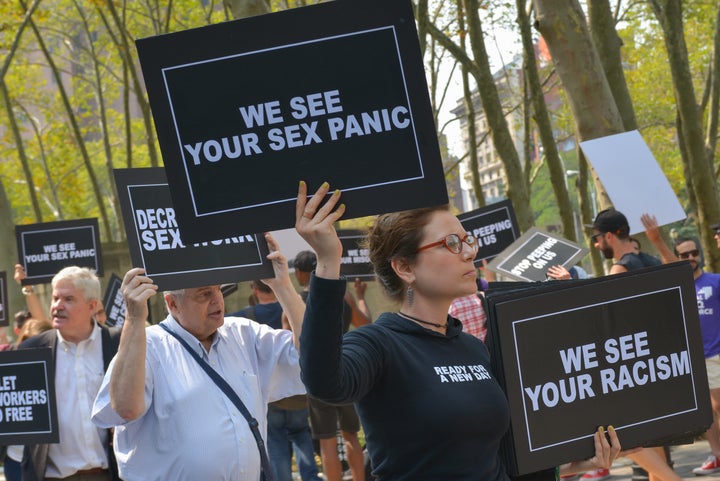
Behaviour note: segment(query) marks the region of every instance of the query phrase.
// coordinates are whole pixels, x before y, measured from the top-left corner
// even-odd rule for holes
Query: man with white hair
[[[175,481],[260,479],[265,448],[262,442],[256,442],[253,431],[238,407],[213,380],[206,368],[214,370],[241,399],[263,439],[266,432],[267,403],[305,392],[300,376],[297,347],[305,305],[291,283],[286,262],[271,237],[266,235],[276,278],[263,280],[273,289],[287,316],[293,330],[276,330],[245,318],[225,317],[223,294],[219,285],[191,288],[164,293],[169,315],[161,324],[144,329],[148,313],[147,300],[157,293],[157,287],[141,268],[133,268],[125,275],[121,289],[126,303],[126,315],[118,354],[105,377],[93,410],[93,421],[102,428],[116,427],[114,446],[121,478],[126,481]]]
[[[25,456],[28,460],[23,466],[23,481],[35,481],[61,479],[73,481],[105,481],[118,480],[113,453],[110,447],[111,436],[109,430],[96,427],[91,420],[91,409],[105,372],[118,347],[120,331],[101,326],[92,319],[101,301],[101,291],[99,279],[90,269],[73,266],[60,270],[52,280],[52,298],[50,312],[53,328],[20,344],[19,349],[51,347],[54,360],[55,373],[54,377],[58,414],[59,443],[26,446]]]

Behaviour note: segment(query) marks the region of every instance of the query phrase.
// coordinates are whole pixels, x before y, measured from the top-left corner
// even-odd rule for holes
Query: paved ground
[[[710,452],[706,441],[699,441],[694,444],[674,447],[671,454],[674,463],[675,471],[685,480],[706,481],[720,481],[720,473],[708,476],[696,476],[692,473],[692,469],[702,464]],[[628,481],[632,480],[632,471],[628,459],[622,458],[615,463],[611,471],[611,476],[609,479],[613,481]],[[5,481],[1,466],[0,468],[0,481]]]
[[[696,476],[692,473],[692,469],[701,465],[709,454],[709,448],[706,441],[698,441],[693,444],[673,447],[671,451],[671,456],[674,463],[675,470],[684,480],[709,481],[720,481],[720,473],[708,476]],[[631,481],[633,476],[629,461],[625,458],[621,458],[615,464],[611,470],[611,476],[609,479],[613,481]]]

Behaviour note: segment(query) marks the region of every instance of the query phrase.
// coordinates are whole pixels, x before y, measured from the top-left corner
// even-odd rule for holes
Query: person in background
[[[359,419],[352,403],[347,403],[340,405],[332,405],[309,396],[308,403],[311,430],[313,438],[319,440],[324,477],[329,481],[342,481],[342,464],[339,456],[337,434],[339,428],[343,441],[349,467],[354,481],[364,481],[365,477],[364,458],[358,436],[360,425]],[[358,327],[372,323],[370,313],[364,299],[366,284],[357,278],[354,285],[358,300],[357,304],[346,288],[343,298],[342,332],[347,333],[351,325]],[[296,278],[303,290],[300,294],[305,301],[309,293],[310,278],[317,265],[317,258],[313,251],[301,251],[296,256],[293,263]]]
[[[53,329],[26,340],[19,345],[19,349],[50,347],[53,351],[60,443],[26,446],[23,467],[23,481],[38,481],[53,479],[64,479],[72,481],[106,481],[119,479],[115,469],[115,462],[110,443],[111,438],[109,430],[97,428],[91,421],[91,408],[106,369],[117,350],[121,331],[100,326],[93,318],[100,300],[100,283],[94,272],[86,268],[71,266],[59,271],[52,279],[52,294],[51,313]]]
[[[26,310],[21,310],[16,312],[14,316],[13,327],[13,331],[15,335],[16,339],[14,344],[9,342],[6,334],[4,328],[2,331],[2,336],[0,336],[0,351],[5,351],[13,348],[13,346],[17,344],[17,339],[21,331],[23,326],[28,320],[33,319],[30,311]]]
[[[714,421],[706,432],[705,437],[708,441],[711,453],[702,465],[692,470],[695,475],[709,475],[720,472],[720,431],[718,424],[720,417],[720,274],[708,273],[703,272],[703,259],[698,240],[691,237],[678,237],[674,243],[674,251],[678,258],[689,262],[692,268],[695,286],[706,365]]]
[[[24,285],[21,289],[26,301],[27,307],[34,319],[49,320],[48,315],[32,285]],[[21,264],[16,264],[14,271],[14,280],[20,285],[22,285],[22,281],[27,278],[27,275],[24,268]]]
[[[44,320],[33,319],[28,311],[19,311],[15,316],[15,331],[17,338],[14,344],[10,345],[9,349],[14,349],[25,340],[29,338],[51,329],[52,325],[50,321]],[[24,446],[20,445],[12,445],[0,447],[0,459],[3,459],[4,476],[6,481],[22,481],[22,468],[21,464],[23,456]],[[18,325],[21,327],[17,330]]]
[[[625,215],[610,207],[598,213],[592,226],[593,230],[592,240],[595,248],[599,249],[606,259],[613,259],[614,263],[611,268],[609,274],[617,274],[674,261],[676,257],[661,237],[655,216],[647,214],[641,215],[641,221],[646,230],[647,237],[661,254],[662,260],[641,251],[637,254],[629,236],[629,224]],[[628,456],[637,464],[649,473],[650,481],[677,481],[681,479],[668,464],[668,455],[663,446],[643,449]],[[597,481],[611,476],[608,470],[597,470],[584,474],[581,479],[587,481]]]
[[[433,481],[449,479],[462,480],[505,481],[509,479],[499,453],[501,441],[509,427],[509,408],[503,391],[492,375],[488,350],[480,340],[463,332],[459,321],[447,315],[449,307],[454,298],[475,294],[477,274],[473,262],[477,252],[477,240],[466,232],[447,206],[418,209],[379,216],[367,235],[370,258],[379,281],[388,295],[401,305],[398,313],[384,313],[373,323],[342,335],[342,316],[346,282],[340,274],[342,245],[333,226],[344,213],[339,190],[328,196],[330,186],[326,182],[308,199],[306,183],[300,182],[296,209],[296,230],[318,254],[317,266],[311,277],[300,349],[302,376],[310,395],[332,403],[355,402],[363,425],[374,474],[381,481]],[[620,444],[614,429],[600,427],[594,435],[595,454],[591,459],[567,464],[559,468],[562,474],[608,467],[620,452]],[[471,364],[482,374],[470,382],[441,382],[438,368]],[[553,469],[539,474],[536,479],[555,479],[557,472]]]
[[[287,262],[270,234],[266,234],[275,278],[264,280],[274,291],[292,327],[292,331],[274,329],[244,318],[226,317],[222,290],[219,284],[164,292],[164,297],[169,315],[159,324],[146,329],[145,323],[149,315],[147,301],[157,293],[158,287],[142,268],[133,268],[125,274],[121,288],[127,309],[118,352],[103,381],[93,407],[92,421],[101,428],[115,427],[114,445],[122,479],[126,481],[175,481],[260,479],[265,439],[256,441],[248,421],[235,404],[198,363],[208,363],[242,400],[257,426],[260,437],[266,436],[267,403],[305,392],[299,373],[297,345],[305,306],[290,280]]]
[[[275,473],[276,481],[292,481],[292,457],[294,452],[298,471],[303,481],[320,481],[319,473],[314,457],[314,449],[308,419],[307,396],[303,394],[282,399],[269,404],[267,417],[268,425],[268,454]],[[254,304],[245,307],[231,316],[244,317],[276,329],[290,329],[289,323],[283,313],[282,307],[271,288],[261,280],[255,280],[251,282]]]

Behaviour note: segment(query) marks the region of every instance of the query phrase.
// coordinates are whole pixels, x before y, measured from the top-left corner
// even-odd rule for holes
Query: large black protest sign
[[[189,243],[230,236],[235,225],[242,225],[249,233],[293,227],[298,181],[305,180],[312,192],[327,180],[333,189],[342,189],[347,218],[448,202],[438,144],[410,0],[339,0],[138,40],[137,46],[180,230]]]
[[[477,238],[479,249],[474,262],[477,267],[485,260],[489,261],[499,254],[519,237],[520,231],[511,201],[505,200],[485,207],[458,215],[458,217],[466,231]]]
[[[7,275],[6,271],[0,271],[0,326],[9,326],[9,310],[8,305],[7,282]]]
[[[590,457],[594,450],[592,436],[597,427],[612,425],[618,430],[624,448],[654,444],[703,432],[712,420],[704,358],[691,268],[686,262],[586,281],[567,281],[545,283],[507,293],[488,292],[488,327],[494,370],[506,391],[511,411],[511,429],[506,445],[509,465],[513,471],[522,474],[573,460]]]
[[[52,364],[51,348],[0,352],[0,445],[21,444],[57,443],[59,439],[54,384],[54,370]]]
[[[106,324],[109,326],[120,327],[123,325],[126,311],[126,307],[120,288],[122,284],[122,280],[117,275],[112,274],[108,283],[103,299],[103,306],[107,315]]]
[[[236,234],[243,226],[235,227],[235,235],[223,239],[191,244],[184,243],[179,232],[177,215],[172,203],[166,177],[163,169],[115,169],[115,178],[128,239],[131,257],[134,265],[144,267],[147,273],[162,291],[272,277],[273,273],[272,266],[266,257],[269,251],[263,235],[253,234]]]
[[[547,233],[533,227],[527,231],[488,264],[488,269],[515,279],[529,281],[542,281],[547,279],[547,271],[550,266],[561,265],[568,269],[587,254],[587,249],[567,240]]]
[[[359,230],[349,229],[337,230],[338,236],[342,244],[343,250],[341,260],[341,274],[350,279],[360,278],[363,279],[374,279],[374,271],[369,259],[369,251],[366,247],[362,245],[362,241],[367,237],[367,232]]]
[[[22,281],[22,285],[31,285],[50,282],[55,274],[63,268],[69,266],[86,267],[94,270],[99,277],[103,275],[102,259],[97,218],[21,225],[15,227],[18,252],[20,257],[19,262],[24,267],[27,277]]]

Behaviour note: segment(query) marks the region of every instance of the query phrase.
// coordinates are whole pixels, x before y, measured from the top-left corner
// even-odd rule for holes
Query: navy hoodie
[[[380,481],[421,480],[475,480],[492,481],[509,479],[498,456],[499,444],[509,425],[509,411],[505,395],[491,374],[489,355],[485,345],[475,337],[462,332],[461,322],[450,317],[446,336],[392,313],[383,313],[376,322],[342,335],[342,301],[346,286],[345,279],[329,280],[312,276],[300,344],[300,361],[303,379],[309,394],[327,402],[340,404],[355,402],[365,433],[374,473]]]

